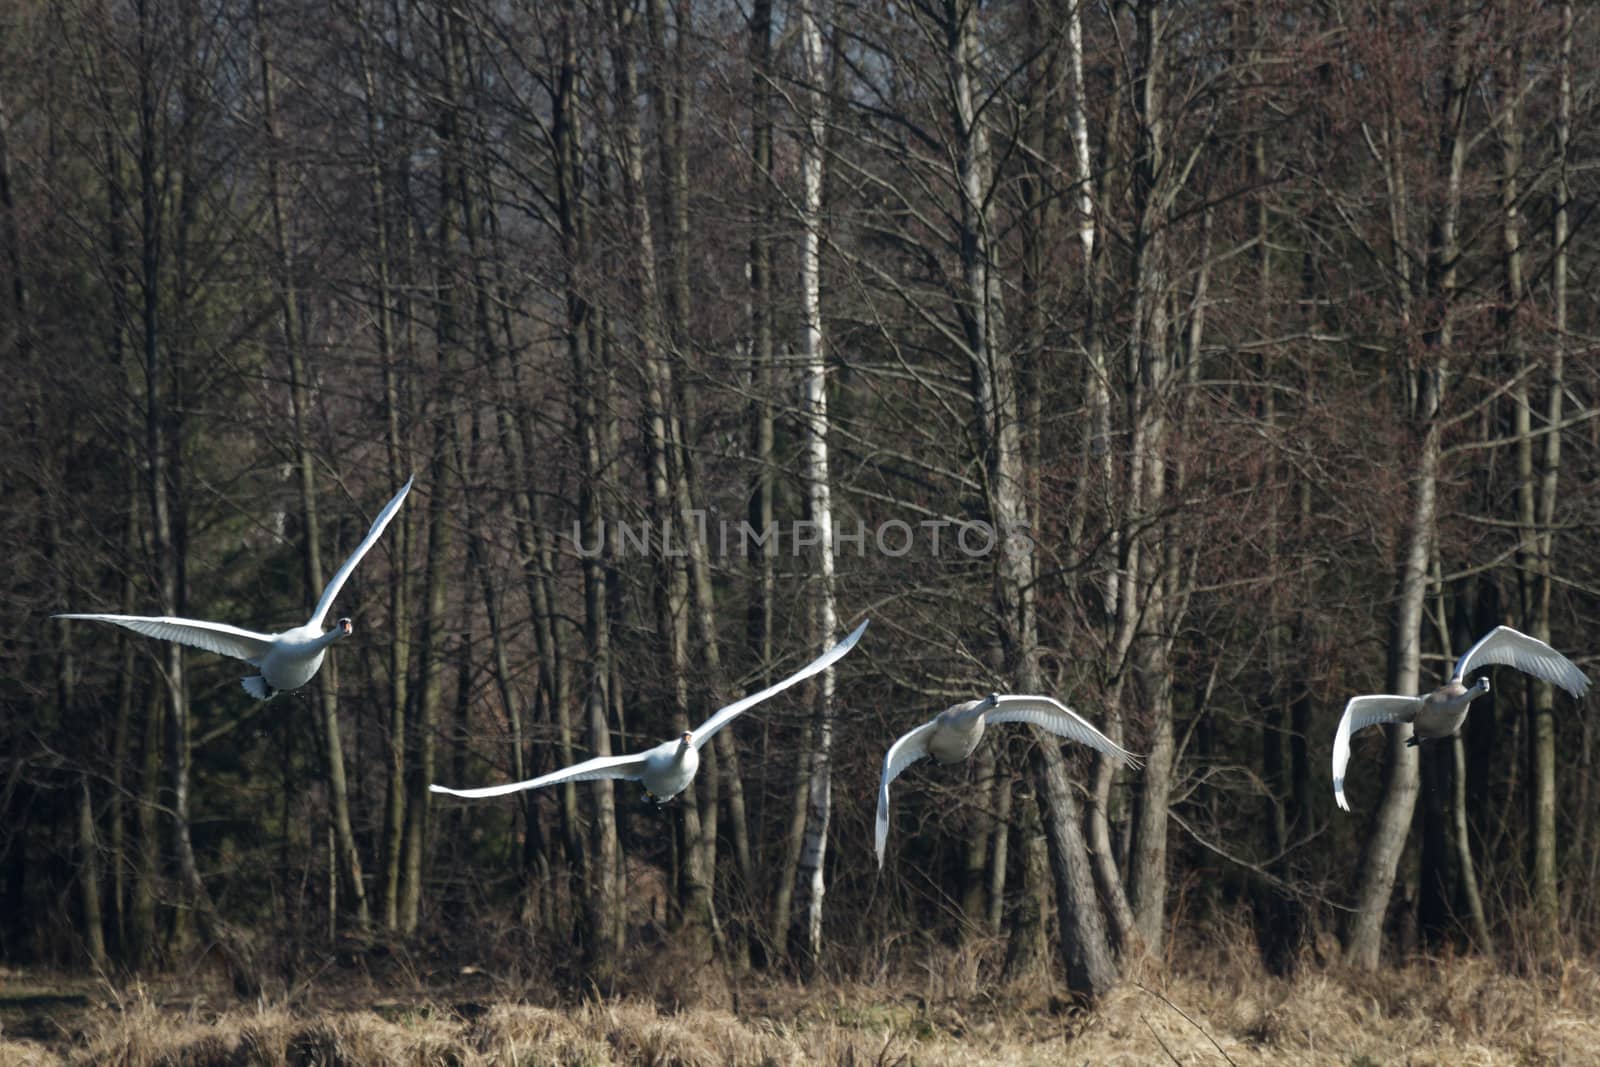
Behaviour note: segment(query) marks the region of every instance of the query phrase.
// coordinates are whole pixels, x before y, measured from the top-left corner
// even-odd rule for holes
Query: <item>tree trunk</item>
[[[812,722],[808,719],[800,732],[795,752],[802,754],[795,760],[791,785],[793,800],[785,826],[782,856],[774,886],[769,925],[772,955],[786,957],[788,953],[788,935],[792,924],[794,891],[797,885],[800,857],[804,844],[809,803],[810,765],[804,754],[811,750]]]
[[[773,186],[772,0],[753,0],[749,22],[751,78],[751,189],[752,219],[749,253],[750,452],[752,464],[745,522],[757,533],[758,545],[752,563],[746,615],[746,640],[753,661],[764,665],[772,662],[777,550],[776,539],[766,535],[775,522],[775,463],[776,437],[773,410],[775,332],[774,324],[772,232],[777,222],[776,199]],[[757,884],[753,850],[746,831],[743,843],[735,839],[735,856],[743,893],[758,907],[763,897]],[[747,939],[746,946],[781,944],[786,935],[788,906],[784,906],[785,927],[768,929],[763,937]],[[792,893],[792,884],[779,877],[773,895]],[[735,826],[749,827],[749,817],[735,816]],[[756,683],[767,684],[771,678],[764,672]],[[770,727],[763,727],[766,737],[771,737]],[[760,796],[756,798],[758,825]]]
[[[1088,491],[1077,492],[1067,534],[1072,544],[1081,541],[1090,511],[1098,502],[1104,525],[1105,557],[1110,560],[1097,577],[1102,615],[1109,625],[1112,648],[1109,673],[1115,678],[1106,702],[1105,734],[1120,745],[1125,740],[1121,700],[1126,652],[1132,639],[1134,615],[1122,594],[1125,565],[1123,535],[1114,519],[1117,488],[1112,442],[1112,404],[1110,374],[1100,310],[1103,272],[1107,261],[1097,240],[1094,175],[1090,157],[1083,55],[1082,4],[1067,0],[1068,71],[1071,93],[1068,111],[1077,193],[1075,202],[1085,300],[1083,387],[1088,414],[1082,448],[1092,462],[1086,484],[1098,488],[1100,500],[1092,501]],[[1116,946],[1126,956],[1139,942],[1137,924],[1122,878],[1110,833],[1114,782],[1122,770],[1121,762],[1106,757],[1095,760],[1088,825],[1088,844],[1101,897],[1105,901]],[[1116,69],[1113,99],[1122,98],[1122,67]],[[1107,144],[1117,141],[1115,128],[1106,133]],[[1113,128],[1121,108],[1111,109]]]
[[[1451,804],[1453,841],[1461,874],[1462,889],[1474,942],[1479,952],[1492,958],[1494,954],[1494,944],[1487,921],[1471,849],[1467,816],[1465,746],[1459,733],[1450,739],[1450,755],[1453,771]]]
[[[833,573],[833,520],[828,445],[829,425],[825,347],[821,303],[821,246],[823,221],[823,164],[826,129],[823,29],[813,0],[801,0],[799,13],[805,128],[802,134],[800,169],[802,174],[800,275],[801,305],[802,414],[806,454],[803,475],[817,550],[812,620],[812,648],[819,653],[836,639],[837,622]],[[807,816],[798,872],[804,906],[803,945],[811,968],[821,961],[827,839],[832,815],[832,771],[834,670],[823,671],[815,690]]]
[[[579,514],[584,544],[602,547],[604,540],[601,500],[602,478],[610,456],[601,417],[608,388],[597,348],[589,343],[597,331],[596,316],[579,282],[588,254],[586,216],[583,205],[582,133],[573,0],[564,0],[559,20],[560,64],[553,105],[556,186],[565,310],[564,339],[577,386],[574,404],[581,461]],[[602,561],[586,554],[582,566],[586,609],[585,640],[589,664],[583,704],[586,717],[591,693],[599,693],[603,707],[611,673],[606,569]],[[577,785],[568,783],[559,789],[562,833],[569,862],[586,870],[585,885],[595,884],[593,872],[589,870],[580,822]],[[575,726],[559,672],[556,679],[559,698],[553,705],[557,734],[557,750],[563,766],[574,762]],[[598,785],[591,790],[597,799],[597,822],[613,827],[603,851],[616,859],[612,787]],[[547,582],[540,581],[534,590],[539,618],[552,618],[554,605]],[[545,541],[545,575],[553,569],[549,546]],[[616,925],[608,914],[602,925],[606,928]],[[590,925],[591,939],[601,927]],[[554,629],[546,639],[554,647]]]
[[[586,954],[601,979],[610,979],[621,950],[623,929],[621,891],[617,876],[619,855],[613,783],[602,778],[591,786],[594,808],[589,848],[585,853],[583,898],[587,931]],[[586,544],[598,546],[601,536],[600,480],[605,470],[599,416],[593,390],[596,376],[584,321],[588,307],[573,289],[569,289],[567,339],[577,381],[591,386],[582,389],[577,421],[584,474],[580,489],[580,513]],[[610,755],[610,733],[605,720],[612,669],[605,565],[598,555],[585,554],[583,562],[585,616],[584,627],[587,662],[583,703],[591,753],[596,756]],[[564,759],[572,759],[572,741],[563,737]],[[576,837],[575,820],[564,824],[570,837]],[[573,808],[572,797],[563,797],[564,811]]]
[[[1167,811],[1173,783],[1175,749],[1172,682],[1168,661],[1171,621],[1160,527],[1146,524],[1143,517],[1161,513],[1167,490],[1165,395],[1173,373],[1167,306],[1166,208],[1172,194],[1164,111],[1166,29],[1159,3],[1145,1],[1135,7],[1139,67],[1132,89],[1139,145],[1132,173],[1137,228],[1133,236],[1133,334],[1127,347],[1128,416],[1131,429],[1130,479],[1135,487],[1125,513],[1132,525],[1123,536],[1130,546],[1128,568],[1133,580],[1118,603],[1128,620],[1138,617],[1129,648],[1135,692],[1149,726],[1148,753],[1140,775],[1129,876],[1133,910],[1139,935],[1147,950],[1158,954],[1163,946],[1167,881]]]
[[[690,241],[690,179],[685,116],[685,44],[694,32],[682,23],[690,9],[679,7],[669,70],[657,94],[667,220],[666,260],[670,266],[664,330],[676,351],[691,350]],[[728,695],[717,636],[715,595],[703,511],[695,509],[695,471],[690,436],[694,413],[687,392],[677,385],[668,392],[671,463],[675,516],[686,550],[688,593],[703,656],[705,681],[698,691],[711,697],[710,707],[722,706]],[[704,792],[700,809],[701,850],[697,862],[705,882],[705,912],[719,941],[721,936],[711,896],[719,825],[718,800],[725,793],[728,803],[728,829],[741,875],[750,876],[750,855],[743,789],[733,731],[723,731],[714,738],[712,752],[702,751]],[[651,0],[652,25],[658,54],[668,51],[663,36],[665,18],[661,0]]]
[[[109,964],[106,942],[102,894],[99,846],[92,792],[87,776],[81,776],[78,783],[78,840],[79,858],[78,879],[82,912],[82,929],[90,964],[103,975]]]
[[[420,921],[431,805],[428,785],[434,780],[436,726],[443,699],[444,636],[450,629],[445,591],[450,579],[449,560],[452,520],[447,511],[451,481],[448,422],[452,418],[453,405],[447,402],[443,411],[436,411],[427,510],[427,547],[424,564],[421,630],[415,651],[420,663],[415,714],[408,717],[410,730],[406,748],[412,754],[406,777],[405,821],[403,827],[398,923],[401,932],[414,933]],[[449,377],[449,332],[442,331],[440,358],[441,379]]]
[[[1565,354],[1569,343],[1568,316],[1569,205],[1572,199],[1568,176],[1573,103],[1572,69],[1573,5],[1567,0],[1559,5],[1561,20],[1555,131],[1556,177],[1553,193],[1553,253],[1551,271],[1554,343],[1548,355],[1546,425],[1552,430],[1561,424],[1565,388]],[[1545,439],[1540,495],[1539,571],[1537,576],[1535,625],[1548,635],[1553,563],[1553,523],[1561,445],[1560,432],[1550,432]],[[1585,714],[1582,729],[1583,774],[1572,855],[1591,855],[1590,832],[1593,822],[1588,782],[1591,730],[1590,719]]]
[[[1046,786],[1041,796],[1059,919],[1060,948],[1065,964],[1067,988],[1090,1005],[1109,993],[1118,978],[1101,908],[1096,896],[1093,874],[1081,830],[1082,812],[1066,771],[1066,762],[1052,736],[1030,727],[1039,737],[1037,774]],[[1025,691],[1036,688],[1024,684]]]
[[[1407,383],[1412,400],[1408,421],[1416,437],[1415,465],[1411,472],[1410,499],[1400,545],[1385,692],[1417,695],[1420,681],[1420,634],[1434,532],[1440,460],[1440,424],[1446,367],[1453,338],[1453,312],[1458,254],[1456,233],[1466,141],[1461,126],[1469,86],[1464,29],[1459,18],[1450,25],[1452,61],[1448,76],[1438,163],[1445,193],[1428,258],[1426,284],[1437,302],[1421,368]],[[1372,970],[1378,966],[1388,904],[1418,794],[1417,750],[1404,746],[1413,733],[1409,723],[1389,727],[1389,760],[1382,797],[1357,875],[1355,911],[1345,931],[1344,958],[1359,969]],[[1391,206],[1396,218],[1404,219],[1402,201]],[[1390,181],[1397,183],[1404,170],[1395,164]],[[1401,239],[1405,231],[1397,224],[1395,237]]]
[[[106,973],[109,960],[106,945],[99,844],[93,796],[89,776],[82,773],[77,781],[77,878],[81,911],[81,929],[90,964],[97,972]],[[69,631],[61,635],[61,647],[57,655],[57,676],[58,704],[64,722],[79,722],[84,715],[75,703],[76,668],[71,650],[71,635]],[[59,544],[57,524],[52,520],[49,524],[52,530],[52,542]],[[83,737],[92,738],[97,731],[82,730]]]
[[[1385,692],[1412,695],[1420,690],[1420,633],[1435,509],[1438,466],[1438,379],[1443,370],[1436,362],[1426,370],[1413,423],[1420,432],[1398,572],[1396,604],[1390,630]],[[1404,744],[1413,734],[1409,723],[1389,727],[1389,758],[1382,796],[1357,874],[1355,911],[1347,927],[1344,950],[1347,961],[1364,970],[1377,969],[1387,908],[1418,792],[1418,762],[1416,749]]]
[[[645,183],[643,149],[636,105],[641,92],[634,43],[634,12],[625,1],[616,5],[613,49],[616,83],[616,106],[621,126],[620,174],[635,255],[634,276],[639,289],[638,326],[644,384],[644,420],[652,519],[663,540],[651,557],[655,570],[656,628],[663,650],[675,731],[689,730],[688,555],[700,549],[693,525],[685,522],[687,488],[680,444],[683,431],[668,353],[672,316],[687,295],[669,284],[670,301],[664,298],[657,272],[654,226]],[[680,804],[684,851],[681,891],[686,947],[700,957],[709,951],[716,929],[711,880],[711,842],[704,830],[699,788],[693,783],[683,792]],[[658,119],[668,171],[666,196],[669,231],[687,194],[680,184],[687,180],[678,165],[670,101]]]
[[[987,872],[988,846],[994,834],[992,811],[996,792],[996,763],[993,744],[982,746],[972,757],[973,783],[968,802],[968,823],[964,845],[961,891],[963,923],[960,936],[969,940],[985,932],[985,922],[988,912],[986,897],[988,886]]]
[[[80,772],[77,782],[75,835],[77,856],[76,874],[82,935],[90,965],[103,975],[108,967],[99,836],[89,771]],[[61,629],[54,657],[56,715],[60,723],[69,725],[69,738],[76,738],[77,760],[85,769],[101,763],[103,752],[98,710],[77,706],[77,667],[71,627]],[[62,538],[59,514],[47,499],[38,500],[47,569],[62,573]],[[58,601],[66,600],[65,591],[57,587],[52,593]]]
[[[145,373],[145,457],[150,524],[148,529],[163,615],[183,616],[185,605],[182,552],[177,535],[182,498],[175,490],[181,476],[180,424],[166,397],[173,371],[168,358],[175,347],[167,334],[162,300],[163,234],[167,221],[164,184],[173,177],[163,167],[189,173],[191,145],[159,144],[155,57],[143,52],[139,57],[138,175],[141,217],[139,269],[141,344]],[[200,875],[191,840],[189,706],[182,645],[167,641],[162,649],[167,694],[166,761],[172,777],[167,807],[181,882],[205,937],[219,947],[237,994],[253,998],[261,989],[257,965],[247,941],[221,920]],[[192,190],[184,183],[175,221],[174,264],[178,277],[177,293],[187,294],[186,229],[194,222]],[[184,72],[184,107],[195,107],[194,73]],[[141,24],[150,17],[148,11],[140,10]],[[145,26],[141,26],[141,41],[148,41]]]
[[[581,284],[582,270],[589,253],[582,200],[581,136],[574,1],[564,0],[560,24],[561,65],[556,98],[555,128],[557,189],[566,303],[565,338],[575,381],[575,417],[582,469],[579,487],[579,518],[583,545],[594,547],[582,555],[586,665],[582,686],[583,729],[587,731],[592,756],[611,754],[607,711],[610,706],[613,668],[602,498],[604,481],[612,456],[603,424],[607,374],[596,345],[595,313]],[[584,877],[581,893],[585,927],[585,955],[601,983],[612,980],[622,950],[623,912],[614,788],[610,780],[596,780],[588,790],[594,806],[587,843],[580,833],[576,785],[563,786],[561,801],[569,858],[581,859]],[[558,718],[559,742],[563,761],[574,761],[574,726]]]
[[[458,417],[455,374],[461,335],[453,268],[457,241],[452,207],[459,189],[457,171],[461,163],[458,101],[460,56],[451,23],[459,14],[440,11],[436,30],[439,49],[445,61],[444,85],[449,98],[442,102],[441,137],[447,148],[440,171],[433,302],[436,360],[432,384],[432,434],[421,628],[415,652],[420,662],[414,713],[408,716],[410,762],[407,770],[398,919],[401,932],[413,933],[420,922],[431,811],[429,785],[435,777],[435,743],[439,711],[443,702],[444,636],[451,629],[447,601],[453,521],[450,511],[453,474],[450,453],[454,419]]]
[[[956,305],[967,347],[979,442],[983,450],[987,509],[995,538],[994,598],[1006,668],[1021,692],[1040,691],[1035,590],[1036,564],[1026,534],[1031,528],[1026,497],[1027,480],[1019,415],[1018,376],[1009,350],[1005,347],[1000,286],[988,216],[992,175],[987,131],[975,97],[975,7],[952,0],[944,6],[944,32],[957,138],[955,164],[959,181],[962,288]],[[1043,787],[1038,795],[1055,883],[1061,942],[1069,989],[1088,1002],[1110,990],[1116,976],[1082,833],[1082,811],[1067,779],[1058,741],[1034,729],[1037,743],[1033,774]]]
[[[131,361],[127,359],[127,329],[133,318],[129,304],[128,275],[127,199],[118,139],[108,131],[104,137],[108,208],[106,252],[114,317],[107,344],[113,369],[124,385],[123,434],[120,459],[125,495],[122,504],[122,559],[135,559],[141,542],[138,518],[140,510],[136,397]],[[120,641],[116,716],[112,745],[111,792],[108,819],[112,926],[117,954],[127,964],[136,960],[129,919],[131,902],[127,875],[134,862],[128,851],[128,800],[133,797],[133,732],[137,724],[136,658],[133,643],[126,634]],[[118,603],[121,614],[136,614],[136,580],[130,571],[120,578]]]
[[[161,739],[164,729],[164,705],[159,687],[151,685],[144,701],[143,727],[140,748],[139,792],[135,809],[134,878],[130,893],[129,913],[130,961],[135,970],[147,970],[158,962],[159,937],[157,905],[160,891],[162,845],[159,820],[161,800]]]
[[[753,400],[751,406],[751,449],[753,464],[747,522],[762,536],[753,565],[754,592],[750,595],[747,628],[750,649],[757,664],[771,663],[777,543],[764,535],[774,521],[774,473],[775,428],[770,397],[774,348],[772,280],[773,260],[771,232],[776,221],[772,184],[773,132],[772,101],[772,0],[754,0],[749,26],[752,75],[752,160],[751,199],[755,206],[749,251],[750,275],[750,357]]]
[[[295,453],[299,475],[305,539],[304,563],[306,586],[311,605],[316,603],[324,586],[313,457],[306,425],[310,386],[301,346],[301,333],[293,242],[287,227],[288,206],[276,146],[280,141],[275,105],[275,80],[270,39],[260,0],[256,4],[263,119],[267,135],[274,144],[267,153],[267,185],[278,274],[277,284],[283,340],[289,366],[289,385]],[[328,789],[340,876],[353,907],[358,928],[366,929],[369,919],[362,868],[352,828],[337,701],[334,666],[330,660],[318,674],[319,709],[323,743],[318,746]]]
[[[413,525],[405,512],[400,513],[387,530],[389,553],[394,565],[389,584],[389,628],[387,654],[390,683],[385,731],[385,794],[381,846],[380,898],[384,928],[395,931],[399,925],[400,876],[406,794],[405,785],[407,713],[409,699],[410,637],[409,555]],[[373,318],[379,357],[383,370],[383,398],[388,485],[398,486],[411,476],[401,424],[402,403],[393,320],[389,218],[377,128],[378,112],[377,90],[365,49],[361,52],[372,211],[376,313]]]
[[[1470,843],[1467,807],[1465,744],[1462,735],[1467,729],[1466,725],[1450,739],[1449,754],[1440,756],[1440,775],[1448,782],[1449,794],[1444,803],[1448,805],[1448,826],[1440,831],[1448,837],[1448,848],[1454,860],[1455,885],[1466,908],[1469,927],[1473,940],[1479,951],[1492,955],[1493,948],[1480,893],[1477,872]],[[1431,566],[1435,599],[1434,612],[1442,655],[1450,663],[1479,636],[1458,626],[1465,613],[1458,612],[1453,624],[1446,607],[1439,547],[1436,542]],[[1493,718],[1493,701],[1479,700],[1471,722],[1476,727]],[[1454,908],[1454,899],[1446,898],[1441,902],[1447,914]]]
[[[986,930],[991,936],[999,934],[1002,930],[1007,883],[1008,849],[1012,829],[1013,791],[1017,777],[1008,760],[1002,759],[998,761],[1000,769],[996,784],[996,806],[992,831],[992,852],[988,872]]]
[[[1017,834],[1021,850],[1021,884],[1010,921],[1002,979],[1009,984],[1035,982],[1047,969],[1049,963],[1046,922],[1049,898],[1050,856],[1041,816],[1043,803],[1038,796],[1037,775],[1030,773],[1026,784],[1021,785],[1025,798],[1018,809]]]
[[[1500,188],[1503,307],[1500,317],[1512,379],[1512,424],[1518,480],[1517,503],[1520,538],[1516,551],[1521,627],[1533,637],[1550,641],[1550,545],[1559,470],[1561,433],[1553,429],[1559,425],[1563,405],[1561,344],[1543,362],[1544,378],[1549,391],[1543,415],[1548,421],[1540,449],[1534,438],[1534,360],[1530,359],[1524,329],[1526,290],[1524,275],[1520,212],[1522,155],[1523,48],[1513,44],[1510,53],[1511,73],[1502,78],[1499,90],[1505,104],[1498,117],[1502,169]],[[1542,956],[1554,952],[1558,943],[1560,911],[1556,864],[1556,817],[1554,691],[1550,684],[1524,675],[1531,755],[1532,827],[1532,892],[1535,927],[1533,949]]]

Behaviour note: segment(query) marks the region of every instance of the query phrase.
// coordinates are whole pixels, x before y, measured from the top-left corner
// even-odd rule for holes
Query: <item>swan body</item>
[[[868,625],[865,620],[852,633],[803,668],[771,686],[719,709],[697,728],[638,754],[615,756],[600,756],[529,780],[479,788],[458,789],[432,784],[429,791],[471,799],[487,798],[569,782],[608,779],[639,781],[650,798],[661,804],[680,794],[694,778],[699,768],[699,750],[736,717],[752,707],[831,666],[853,648]]]
[[[330,645],[354,633],[351,618],[341,618],[325,633],[322,626],[332,604],[358,563],[377,541],[402,504],[415,479],[409,479],[375,519],[366,536],[325,587],[310,619],[303,625],[275,634],[259,633],[223,623],[164,616],[155,617],[89,613],[61,613],[52,617],[112,623],[156,639],[169,640],[242,660],[258,668],[259,674],[244,678],[240,684],[257,700],[267,700],[279,692],[296,690],[309,682],[318,672]]]
[[[644,753],[644,765],[638,777],[648,796],[665,800],[674,797],[683,791],[696,775],[700,763],[693,733],[687,732],[677,740],[662,743]]]
[[[1060,736],[1083,743],[1132,767],[1140,766],[1136,757],[1112,741],[1070,708],[1048,696],[1004,695],[992,693],[987,697],[955,705],[897,739],[886,752],[880,783],[875,828],[875,849],[881,869],[889,830],[889,786],[910,764],[928,756],[945,765],[966,760],[977,748],[989,723],[1027,722]]]
[[[1465,684],[1465,675],[1476,668],[1495,665],[1509,666],[1561,688],[1581,699],[1590,682],[1578,667],[1546,643],[1507,626],[1498,626],[1461,655],[1448,682],[1424,696],[1366,695],[1349,699],[1335,734],[1332,758],[1333,788],[1338,807],[1350,811],[1344,788],[1352,736],[1369,726],[1396,722],[1411,723],[1414,731],[1406,745],[1415,747],[1420,741],[1452,736],[1461,728],[1472,701],[1491,690],[1489,677],[1481,677],[1470,687]]]

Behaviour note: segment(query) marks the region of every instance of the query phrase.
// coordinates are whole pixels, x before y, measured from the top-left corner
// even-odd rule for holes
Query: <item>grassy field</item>
[[[953,954],[929,966],[918,981],[794,984],[760,978],[697,991],[695,1007],[681,1004],[682,988],[668,979],[655,992],[560,1003],[479,974],[416,982],[413,989],[308,986],[282,1002],[243,1007],[222,993],[163,984],[120,988],[0,971],[0,1065],[243,1067],[247,1065],[534,1065],[1074,1064],[1405,1065],[1600,1064],[1600,973],[1587,963],[1567,962],[1533,978],[1514,977],[1477,958],[1423,961],[1369,975],[1307,965],[1289,980],[1266,977],[1247,959],[1222,953],[1163,969],[1147,964],[1092,1013],[1081,1012],[1049,989],[989,989],[972,959]]]

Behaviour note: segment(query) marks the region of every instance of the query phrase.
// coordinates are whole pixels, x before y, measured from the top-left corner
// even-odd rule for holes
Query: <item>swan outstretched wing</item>
[[[637,780],[645,769],[648,753],[635,755],[598,757],[525,781],[478,788],[456,789],[434,784],[429,787],[431,792],[471,799],[492,797],[564,783],[601,779]]]
[[[414,481],[413,475],[388,503],[372,524],[366,536],[325,587],[313,615],[308,621],[308,625],[321,627],[336,597],[357,565],[376,542],[399,509]]]
[[[997,698],[994,709],[985,715],[986,723],[1024,722],[1032,724],[1055,734],[1083,744],[1120,761],[1131,769],[1141,766],[1138,757],[1115,743],[1071,708],[1048,696],[1022,695],[1002,695]]]
[[[173,617],[145,617],[114,614],[64,613],[52,616],[56,618],[97,621],[115,624],[153,638],[172,641],[254,663],[270,651],[274,642],[274,637],[222,623]]]
[[[1368,726],[1385,723],[1413,721],[1424,698],[1392,695],[1365,695],[1354,697],[1348,702],[1335,734],[1332,758],[1333,789],[1338,806],[1345,811],[1350,810],[1344,791],[1344,780],[1351,749],[1351,737]]]
[[[737,716],[757,704],[829,667],[853,648],[869,623],[864,620],[852,633],[803,668],[771,686],[720,709],[693,731],[692,743],[698,751],[719,731]]]
[[[1506,626],[1497,626],[1471,647],[1458,661],[1455,671],[1455,678],[1464,679],[1469,670],[1488,665],[1509,666],[1563,689],[1577,698],[1582,698],[1590,682],[1577,666],[1545,642]]]
[[[875,849],[880,869],[882,867],[889,828],[889,786],[910,764],[929,755],[928,740],[937,725],[937,720],[932,720],[904,734],[891,745],[885,755],[880,783],[875,826]]]

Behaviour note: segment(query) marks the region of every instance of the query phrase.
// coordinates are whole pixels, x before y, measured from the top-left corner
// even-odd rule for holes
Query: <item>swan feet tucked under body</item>
[[[241,685],[254,698],[265,701],[278,693],[301,688],[317,674],[329,646],[353,634],[352,619],[342,618],[324,634],[322,626],[339,592],[365,554],[371,549],[399,509],[415,479],[409,479],[374,520],[364,539],[324,588],[314,613],[304,625],[275,634],[256,632],[222,623],[174,617],[150,617],[87,613],[58,614],[53,617],[113,623],[149,637],[177,642],[246,661],[259,669],[260,673],[243,679]]]
[[[852,633],[803,668],[774,685],[719,709],[697,728],[639,754],[619,756],[601,756],[529,780],[480,788],[459,789],[433,784],[429,787],[432,792],[474,799],[491,797],[568,782],[604,779],[640,781],[648,798],[661,805],[675,798],[693,779],[699,767],[699,750],[736,717],[757,704],[831,666],[853,648],[868,625],[864,620]]]
[[[1131,767],[1139,766],[1139,759],[1100,732],[1073,710],[1050,697],[991,693],[988,697],[955,705],[897,739],[884,756],[875,827],[875,849],[881,869],[889,830],[889,785],[916,760],[929,756],[946,765],[969,758],[982,739],[987,724],[1014,722],[1030,723],[1056,735],[1084,744]]]
[[[1411,723],[1414,732],[1405,745],[1414,748],[1424,741],[1448,737],[1458,732],[1473,701],[1491,690],[1490,681],[1485,675],[1468,688],[1464,677],[1474,669],[1494,665],[1509,666],[1563,689],[1576,698],[1583,698],[1590,681],[1576,665],[1544,642],[1506,626],[1499,626],[1477,641],[1458,661],[1448,682],[1425,696],[1369,695],[1353,697],[1347,704],[1335,734],[1332,757],[1333,790],[1339,808],[1350,811],[1344,787],[1352,737],[1366,727],[1382,723]]]

